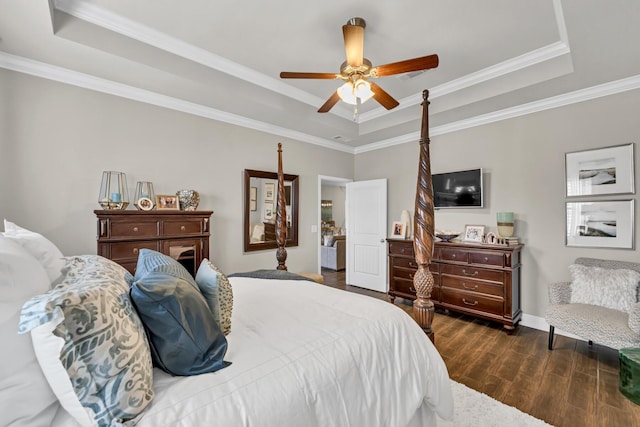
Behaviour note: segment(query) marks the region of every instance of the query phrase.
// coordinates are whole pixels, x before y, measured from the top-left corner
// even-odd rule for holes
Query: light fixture
[[[363,103],[370,99],[374,94],[371,90],[370,84],[366,81],[362,79],[359,79],[354,82],[348,81],[337,90],[338,95],[342,101],[352,105],[358,105]]]

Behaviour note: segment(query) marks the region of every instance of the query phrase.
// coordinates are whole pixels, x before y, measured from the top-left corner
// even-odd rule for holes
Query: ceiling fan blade
[[[364,33],[364,27],[357,25],[343,25],[343,32],[346,55],[347,64],[352,67],[357,67],[363,65]]]
[[[428,69],[435,68],[439,65],[439,60],[438,55],[434,54],[432,55],[396,62],[375,67],[371,71],[372,76],[380,77]]]
[[[317,112],[323,113],[328,112],[340,99],[339,95],[338,95],[337,91],[332,94],[332,95],[320,108]]]
[[[336,79],[342,77],[338,74],[332,73],[320,73],[298,72],[280,72],[280,78],[289,78],[312,79]]]
[[[399,102],[396,100],[379,86],[375,83],[370,81],[369,83],[371,87],[373,94],[373,98],[377,101],[384,107],[388,110],[392,109],[399,105]]]

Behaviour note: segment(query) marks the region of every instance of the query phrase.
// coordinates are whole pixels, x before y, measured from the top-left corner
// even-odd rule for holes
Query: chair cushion
[[[589,340],[617,349],[624,347],[635,347],[640,346],[640,336],[632,331],[628,325],[628,314],[624,312],[599,306],[577,303],[575,304],[564,304],[552,305],[547,308],[545,319],[549,324]]]
[[[640,272],[626,269],[618,269],[614,270],[576,264],[572,264],[569,268],[572,277],[570,302],[595,305],[605,307],[630,313],[637,297],[637,289],[640,282]]]

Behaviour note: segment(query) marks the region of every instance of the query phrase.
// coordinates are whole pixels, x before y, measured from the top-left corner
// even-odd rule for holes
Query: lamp
[[[129,198],[125,172],[104,171],[102,177],[101,185],[98,202],[101,207],[106,210],[122,209],[126,209],[129,203]]]
[[[371,98],[374,94],[371,90],[370,84],[366,81],[362,79],[359,79],[354,82],[348,81],[337,90],[338,95],[342,101],[352,105],[358,105],[358,97],[360,105]]]

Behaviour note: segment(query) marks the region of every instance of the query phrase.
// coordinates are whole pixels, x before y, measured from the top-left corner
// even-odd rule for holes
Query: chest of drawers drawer
[[[175,236],[196,235],[202,233],[201,221],[197,220],[163,220],[162,235],[165,236]]]
[[[108,230],[106,234],[112,238],[129,238],[133,239],[150,237],[149,238],[157,237],[161,234],[159,232],[160,226],[160,222],[155,220],[134,222],[128,221],[112,220],[108,222]]]
[[[503,315],[503,298],[494,298],[486,295],[482,295],[471,292],[464,291],[448,288],[440,288],[440,294],[441,302],[444,304],[448,304],[456,306],[462,309],[471,310],[496,315]]]
[[[456,276],[461,278],[486,280],[502,284],[504,281],[504,271],[481,268],[467,265],[440,264],[440,268],[442,275],[447,275]]]
[[[493,283],[477,280],[463,278],[456,276],[443,275],[441,278],[441,286],[457,289],[465,291],[470,291],[478,293],[502,297],[504,292],[504,287],[502,283]]]
[[[137,259],[140,249],[149,249],[159,251],[160,249],[157,241],[139,241],[137,242],[130,242],[114,243],[110,245],[110,252],[111,250],[110,258],[115,261],[131,259]]]
[[[389,255],[398,255],[405,256],[413,258],[414,256],[413,245],[412,241],[406,240],[408,241],[389,241]]]

